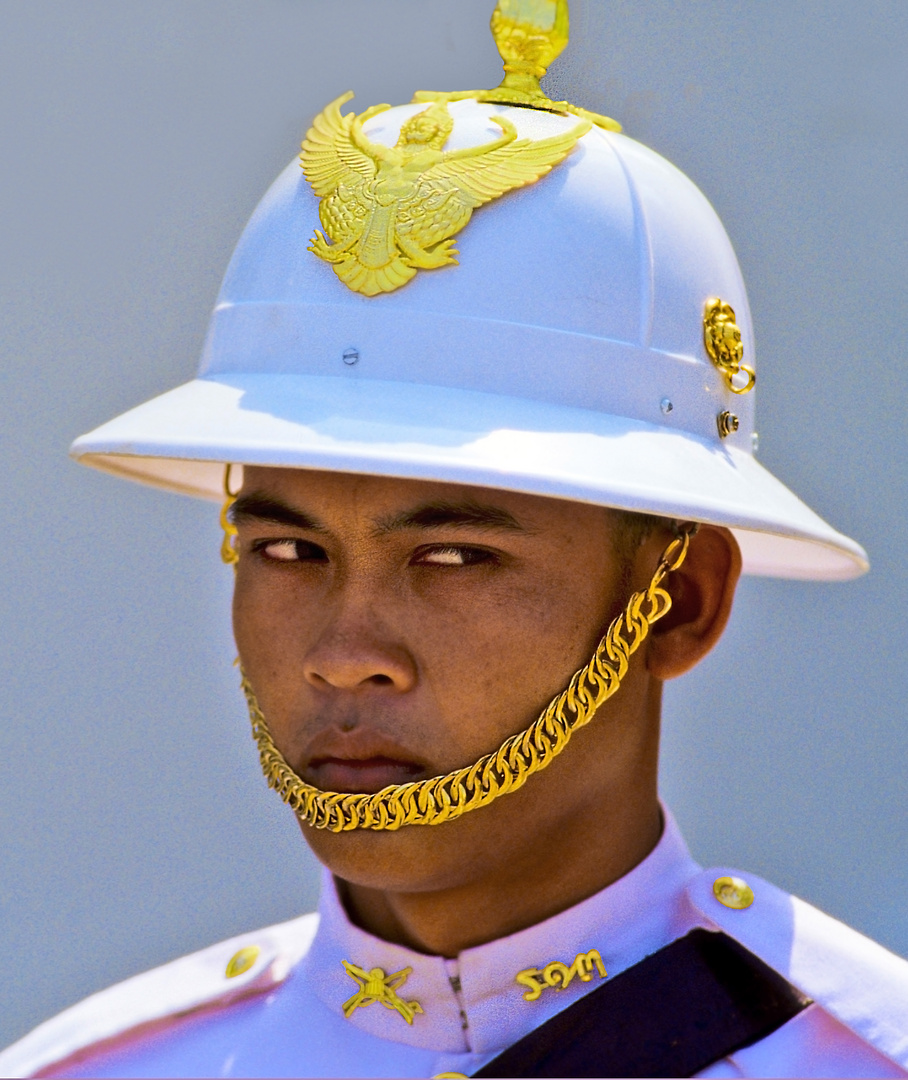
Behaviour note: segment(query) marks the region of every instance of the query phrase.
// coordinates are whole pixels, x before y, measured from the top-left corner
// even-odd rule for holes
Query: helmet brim
[[[134,480],[197,497],[222,500],[225,463],[323,470],[466,484],[565,499],[729,527],[741,546],[745,573],[805,580],[848,580],[868,570],[867,554],[857,543],[833,529],[745,451],[674,429],[592,411],[466,390],[348,377],[278,374],[226,374],[194,380],[137,407],[76,440],[70,452],[79,462]]]

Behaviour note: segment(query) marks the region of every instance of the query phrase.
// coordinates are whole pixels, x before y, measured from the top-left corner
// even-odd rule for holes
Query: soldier
[[[751,449],[755,372],[748,302],[733,252],[715,214],[694,186],[658,156],[619,134],[613,121],[543,95],[538,80],[568,40],[565,0],[501,0],[491,22],[507,74],[495,91],[418,95],[411,105],[342,112],[349,95],[329,104],[309,129],[300,161],[277,179],[240,240],[213,317],[199,378],[78,439],[72,453],[87,465],[223,502],[224,560],[236,569],[234,624],[252,727],[267,781],[297,813],[304,836],[326,868],[319,913],[231,940],[116,986],[61,1014],[0,1055],[6,1075],[904,1076],[908,1065],[908,964],[755,875],[695,865],[655,788],[661,685],[698,664],[724,632],[740,571],[820,580],[852,578],[867,568],[862,548],[824,523],[757,463]]]

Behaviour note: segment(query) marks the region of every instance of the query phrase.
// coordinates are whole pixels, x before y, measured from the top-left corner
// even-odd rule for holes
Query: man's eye
[[[277,540],[262,541],[255,545],[255,550],[269,560],[284,562],[296,562],[319,563],[328,561],[324,549],[315,544],[301,540],[288,538]]]
[[[433,566],[456,567],[496,562],[496,557],[493,552],[477,547],[453,546],[439,546],[422,549],[416,553],[412,561],[415,565],[428,565]]]

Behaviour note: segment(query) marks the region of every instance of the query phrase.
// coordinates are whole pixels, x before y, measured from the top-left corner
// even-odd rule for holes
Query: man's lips
[[[373,794],[388,786],[411,782],[435,774],[427,771],[427,764],[394,739],[370,726],[357,725],[350,730],[343,730],[332,724],[322,730],[312,739],[303,756],[300,774],[307,782],[324,791]]]
[[[388,786],[407,783],[417,779],[424,773],[423,767],[413,762],[379,755],[366,758],[323,756],[312,758],[305,769],[306,779],[321,790],[348,793],[374,794]]]

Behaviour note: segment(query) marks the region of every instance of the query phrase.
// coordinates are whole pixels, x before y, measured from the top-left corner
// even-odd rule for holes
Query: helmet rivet
[[[354,365],[359,362],[360,356],[359,351],[354,348],[347,348],[343,353],[342,357],[344,364],[350,366]]]
[[[668,397],[661,399],[660,406],[661,412],[665,415],[671,413],[674,407],[672,402]]]
[[[728,410],[724,410],[718,414],[717,421],[717,425],[720,438],[725,438],[734,432],[737,432],[739,427],[739,418]]]

